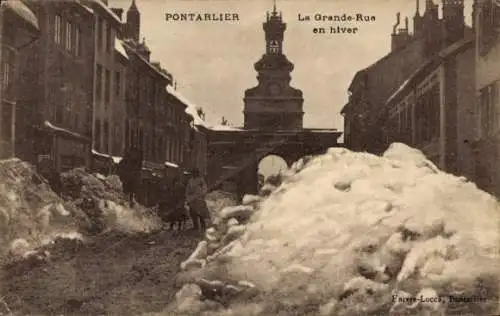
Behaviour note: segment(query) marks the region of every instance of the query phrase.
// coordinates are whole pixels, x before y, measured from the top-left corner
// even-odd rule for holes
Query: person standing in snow
[[[201,229],[206,229],[206,221],[210,216],[208,208],[205,200],[205,196],[208,190],[207,184],[201,175],[198,169],[192,169],[191,176],[192,176],[189,180],[186,189],[186,202],[189,208],[189,214],[193,222],[194,229],[197,230]]]
[[[180,173],[177,169],[171,180],[170,181],[166,171],[160,194],[160,201],[158,206],[159,214],[164,222],[170,224],[170,229],[174,228],[177,223],[177,230],[181,230],[188,216],[185,207],[185,188],[183,185]]]
[[[139,186],[141,181],[141,175],[143,159],[143,155],[142,151],[138,148],[132,146],[125,154],[123,158],[120,162],[118,166],[118,176],[119,176],[123,186],[123,190],[129,201],[131,208],[134,204],[134,199],[138,191]]]

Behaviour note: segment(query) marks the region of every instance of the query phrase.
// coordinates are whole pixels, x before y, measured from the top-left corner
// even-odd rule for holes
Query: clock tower
[[[257,86],[246,90],[244,100],[244,129],[298,130],[303,128],[303,97],[301,91],[290,86],[291,76],[294,66],[283,53],[283,41],[286,24],[282,19],[282,14],[276,11],[275,3],[271,13],[267,12],[267,18],[263,25],[266,43],[266,52],[262,56],[260,60],[253,65],[258,74],[257,78],[258,82]]]

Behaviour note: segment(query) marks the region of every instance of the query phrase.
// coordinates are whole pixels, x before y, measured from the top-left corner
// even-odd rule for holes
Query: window
[[[96,96],[99,102],[101,100],[102,92],[102,78],[103,74],[102,70],[102,66],[98,64],[97,66],[96,77]]]
[[[110,80],[111,80],[110,76],[110,72],[111,71],[107,70],[105,72],[105,102],[108,104],[110,101],[110,93],[111,95],[110,86]]]
[[[128,120],[126,120],[125,123],[125,141],[126,147],[130,146],[131,142],[130,133],[130,124]]]
[[[62,19],[60,15],[56,15],[55,17],[54,24],[54,40],[57,44],[61,44],[62,40]]]
[[[94,146],[97,151],[100,151],[101,149],[101,123],[99,119],[96,119],[95,124],[94,142]]]
[[[101,34],[100,32],[101,39],[100,48],[102,47],[106,47],[107,35],[107,30],[109,26],[103,19],[102,24]],[[105,48],[106,50],[108,49],[106,48]]]
[[[66,25],[65,36],[66,34],[65,42],[65,46],[66,50],[71,51],[72,51],[72,26],[70,22],[67,22]]]
[[[120,95],[121,87],[121,75],[119,71],[116,71],[115,76],[115,95],[118,97]]]
[[[496,110],[497,96],[496,94],[498,93],[497,82],[496,82],[484,88],[480,92],[480,111],[481,115],[480,128],[484,137],[495,131],[498,124],[497,114]]]
[[[104,149],[106,154],[108,154],[110,153],[109,134],[110,130],[109,129],[109,123],[107,119],[105,119],[104,122]]]
[[[74,51],[77,56],[80,56],[81,54],[81,31],[79,27],[76,27],[75,30],[75,36],[74,47]]]
[[[115,46],[111,44],[113,44],[112,37],[112,29],[110,25],[108,25],[108,27],[106,29],[106,49],[108,53],[112,51],[112,47]]]
[[[103,21],[101,17],[98,17],[97,20],[97,31],[96,29],[97,35],[97,45],[98,49],[101,49],[103,38],[102,34],[103,30]]]
[[[11,83],[12,64],[6,62],[4,63],[3,64],[3,78],[2,76],[3,89],[6,90],[9,86]]]

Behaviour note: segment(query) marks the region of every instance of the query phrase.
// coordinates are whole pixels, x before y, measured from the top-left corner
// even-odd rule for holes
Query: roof
[[[96,4],[105,11],[117,22],[121,24],[121,19],[101,0],[90,0],[91,2]]]
[[[173,96],[181,102],[186,106],[185,112],[192,117],[195,125],[200,126],[207,127],[208,129],[207,125],[203,119],[198,115],[196,108],[198,107],[186,99],[176,90],[170,85],[166,85],[166,90],[169,94]]]
[[[129,58],[128,54],[127,54],[122,41],[116,38],[115,39],[115,49],[118,53],[124,57],[124,58],[129,59]]]
[[[216,126],[212,126],[210,129],[217,131],[241,131],[242,129],[241,127],[237,127],[226,125],[214,125]]]
[[[396,49],[389,52],[381,58],[376,61],[367,67],[357,72],[353,78],[350,85],[349,86],[348,91],[350,91],[355,83],[359,80],[361,76],[366,74],[374,68],[391,57],[395,54],[400,52],[406,49],[416,43],[421,42],[421,40],[417,39],[415,39],[406,45]]]
[[[165,161],[165,166],[174,168],[178,168],[180,167],[176,164],[171,162]]]
[[[83,3],[78,2],[80,5],[82,7],[88,12],[93,14],[94,12],[94,10],[86,5],[82,4]]]
[[[427,73],[427,70],[435,68],[434,66],[440,65],[443,59],[458,53],[463,49],[467,47],[474,42],[474,38],[469,36],[453,44],[440,51],[435,58],[429,60],[423,64],[401,84],[395,92],[390,96],[386,102],[387,105],[398,99],[401,94],[406,91],[408,87],[414,84],[417,79],[423,74]]]
[[[54,132],[62,134],[76,139],[85,140],[90,140],[85,136],[70,130],[56,126],[46,119],[43,124],[43,128],[44,127]]]
[[[4,1],[0,3],[0,4],[2,8],[6,8],[12,10],[15,14],[37,30],[39,30],[39,26],[37,17],[36,16],[25,4],[20,1]]]
[[[135,55],[142,61],[152,70],[157,74],[165,79],[167,79],[169,82],[172,81],[172,76],[164,73],[150,62],[142,56],[140,54],[134,46],[133,48],[133,43],[131,43],[127,41],[120,41],[122,45],[124,48],[128,48],[128,51],[133,53]]]

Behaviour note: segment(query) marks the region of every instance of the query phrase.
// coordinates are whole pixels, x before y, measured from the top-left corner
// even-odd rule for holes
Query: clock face
[[[268,85],[268,90],[271,95],[276,95],[280,94],[281,90],[281,88],[279,84],[275,83],[272,83]]]

